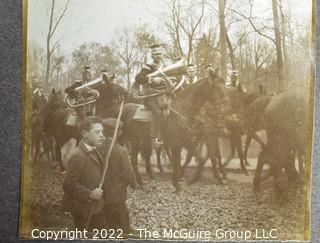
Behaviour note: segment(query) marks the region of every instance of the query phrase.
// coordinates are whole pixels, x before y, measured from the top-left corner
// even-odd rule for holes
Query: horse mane
[[[192,93],[196,93],[193,91],[198,90],[199,86],[203,85],[204,82],[208,81],[208,77],[205,78],[203,78],[192,84],[188,86],[184,89],[177,93],[177,98],[180,98],[188,96]]]

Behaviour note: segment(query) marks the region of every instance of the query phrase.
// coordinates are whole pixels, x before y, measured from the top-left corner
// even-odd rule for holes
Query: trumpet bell
[[[161,69],[154,72],[146,76],[150,78],[156,77],[167,76],[171,76],[180,75],[186,72],[187,64],[187,62],[185,58],[181,58],[180,60],[173,64]]]
[[[69,107],[71,108],[75,108],[83,106],[96,102],[100,94],[98,94],[100,93],[96,90],[91,89],[86,91],[85,93],[82,89],[81,91],[83,92],[78,92],[78,94],[76,96],[72,97],[68,94],[66,98],[66,102]]]
[[[73,90],[75,94],[71,96],[70,94],[67,94],[66,101],[67,105],[71,108],[74,108],[87,105],[96,102],[100,94],[99,93],[95,88],[100,85],[103,81],[104,80],[100,77],[98,78],[85,83],[78,87]]]

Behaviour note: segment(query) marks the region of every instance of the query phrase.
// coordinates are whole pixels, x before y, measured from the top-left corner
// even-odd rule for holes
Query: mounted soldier
[[[151,78],[147,76],[161,69],[162,65],[163,57],[163,53],[160,45],[156,44],[150,47],[151,51],[151,55],[153,62],[150,64],[144,64],[141,71],[136,75],[135,80],[138,85],[147,86],[151,88],[158,89],[163,89],[164,83],[165,82],[162,78],[156,77]],[[152,117],[153,115],[151,130],[151,136],[153,137],[155,144],[159,145],[163,143],[161,137],[161,127],[163,122],[163,118],[162,113],[159,102],[160,98],[164,98],[165,94],[158,95],[160,96],[146,98],[144,101],[145,106],[152,111]]]
[[[143,95],[143,100],[146,108],[152,111],[151,134],[155,145],[162,145],[163,143],[161,136],[161,133],[165,118],[168,114],[170,105],[170,98],[169,94],[176,92],[182,84],[182,82],[175,86],[177,80],[176,76],[180,76],[185,70],[186,65],[184,59],[180,59],[178,62],[166,67],[162,67],[163,52],[161,46],[157,44],[150,47],[151,51],[152,63],[143,65],[142,70],[136,75],[133,90],[142,90]]]
[[[86,65],[83,67],[82,76],[82,80],[76,80],[75,83],[65,89],[65,93],[76,96],[75,88],[76,90],[76,88],[81,86],[91,80],[92,76],[90,68],[88,65]],[[76,98],[77,100],[77,97]]]
[[[195,68],[194,64],[188,64],[186,71],[187,75],[186,76],[186,84],[189,85],[197,82],[198,81],[198,77],[196,75],[196,66]]]
[[[238,85],[238,79],[239,75],[237,70],[232,70],[231,77],[231,86],[233,87],[237,87]]]
[[[93,114],[97,113],[102,117],[113,117],[117,116],[119,110],[119,106],[121,99],[127,95],[128,91],[124,88],[117,84],[115,80],[115,74],[105,68],[101,70],[101,76],[96,79],[87,82],[89,76],[86,68],[83,74],[83,80],[79,86],[75,84],[67,88],[65,91],[68,95],[66,100],[69,107],[74,108],[78,114],[81,119],[88,114]]]

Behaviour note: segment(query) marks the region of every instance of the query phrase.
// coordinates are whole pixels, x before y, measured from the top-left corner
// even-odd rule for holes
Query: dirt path
[[[252,191],[253,172],[246,176],[234,170],[229,170],[227,175],[228,181],[226,185],[216,185],[210,167],[206,167],[200,181],[190,186],[185,185],[183,191],[179,194],[173,193],[173,187],[171,183],[171,172],[170,165],[165,163],[166,173],[162,176],[156,171],[154,180],[148,179],[144,173],[145,190],[129,191],[128,200],[128,207],[130,211],[132,227],[160,231],[164,229],[173,229],[208,230],[214,233],[216,229],[235,230],[277,229],[278,239],[298,239],[303,240],[304,228],[306,220],[304,212],[304,192],[289,192],[285,201],[274,197],[272,181],[267,181],[262,184],[262,192],[259,198],[255,197]],[[32,196],[30,201],[32,224],[29,228],[52,229],[58,230],[66,228],[73,229],[72,218],[61,211],[61,201],[63,193],[62,188],[63,175],[49,167],[45,161],[37,164],[32,177],[31,192]],[[195,172],[195,167],[189,167],[186,175],[187,181]],[[145,170],[140,163],[141,173]],[[157,171],[154,160],[153,169]]]

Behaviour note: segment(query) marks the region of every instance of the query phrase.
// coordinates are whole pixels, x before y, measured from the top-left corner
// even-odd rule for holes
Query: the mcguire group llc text
[[[196,230],[182,229],[178,230],[170,229],[164,229],[160,231],[149,230],[144,228],[138,228],[137,230],[139,234],[139,238],[144,239],[197,239],[201,240],[220,239],[239,240],[262,239],[278,239],[278,229],[257,229],[253,231],[249,230],[232,230],[218,229],[213,231],[205,230]]]
[[[122,230],[110,229],[95,229],[91,231],[75,229],[71,230],[66,228],[62,230],[57,231],[34,229],[31,232],[32,239],[42,239],[51,240],[66,239],[70,240],[81,239],[87,239],[91,238],[96,239],[122,239],[129,238],[152,239],[174,239],[178,240],[181,239],[190,240],[194,239],[201,240],[210,240],[214,239],[229,240],[254,240],[252,239],[274,240],[278,238],[278,230],[276,229],[235,230],[216,229],[212,231],[206,230],[174,229],[166,228],[159,231],[142,228],[138,228],[135,234],[124,235]]]

